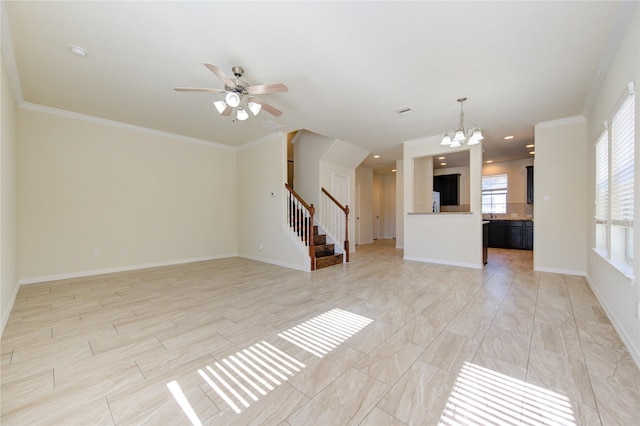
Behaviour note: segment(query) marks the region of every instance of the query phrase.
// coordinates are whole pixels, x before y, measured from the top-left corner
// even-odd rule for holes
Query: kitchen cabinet
[[[459,205],[459,192],[460,174],[449,174],[447,175],[441,175],[433,176],[433,190],[440,193],[440,206],[455,205]]]
[[[496,248],[508,248],[508,237],[507,220],[491,220],[489,226],[489,232],[488,243],[489,247]]]
[[[488,246],[492,248],[503,248],[533,250],[533,221],[529,220],[490,220],[488,242]]]
[[[508,248],[512,248],[519,249],[523,248],[524,244],[524,223],[521,221],[509,221],[508,226]]]
[[[532,204],[534,201],[534,171],[533,166],[526,166],[526,199],[528,204]]]
[[[524,224],[525,224],[524,231],[524,246],[523,248],[527,250],[533,250],[533,221],[525,221]]]
[[[488,250],[489,228],[489,224],[491,224],[487,221],[483,221],[482,225],[483,231],[483,243],[482,247],[483,259],[483,264],[486,265],[488,261]]]

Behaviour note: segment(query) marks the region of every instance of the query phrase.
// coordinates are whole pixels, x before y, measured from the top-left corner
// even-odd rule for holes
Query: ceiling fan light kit
[[[249,116],[247,109],[256,117],[262,109],[275,116],[280,116],[283,112],[253,95],[267,94],[279,92],[288,92],[287,86],[281,83],[250,86],[247,82],[241,79],[244,72],[243,68],[239,66],[232,67],[232,71],[236,79],[229,78],[218,66],[208,63],[203,64],[218,77],[224,84],[224,89],[180,87],[175,87],[173,90],[187,92],[199,92],[222,93],[226,94],[224,100],[213,101],[213,104],[221,116],[230,115],[233,109],[236,108],[236,120],[241,121],[247,120]]]
[[[464,128],[464,119],[463,104],[467,99],[465,96],[457,99],[460,104],[461,109],[460,114],[460,120],[459,125],[452,139],[448,132],[445,133],[440,144],[444,146],[448,146],[451,148],[457,148],[466,143],[468,145],[475,145],[480,143],[480,141],[484,139],[480,128],[476,126],[474,130]]]

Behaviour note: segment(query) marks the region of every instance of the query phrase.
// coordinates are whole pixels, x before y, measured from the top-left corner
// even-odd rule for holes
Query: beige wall
[[[442,149],[439,135],[405,142],[403,149],[403,181],[404,257],[409,260],[413,260],[478,268],[482,267],[481,184],[482,144],[460,149],[469,151],[470,214],[411,214],[414,204],[414,159],[439,154]]]
[[[288,226],[284,223],[287,199],[284,186],[286,179],[286,136],[276,133],[239,147],[237,154],[237,174],[234,175],[237,181],[238,213],[237,224],[233,223],[233,232],[237,229],[238,241],[238,254],[243,257],[301,270],[309,270],[310,266],[308,251],[298,247],[297,238],[290,234]]]
[[[78,117],[21,107],[18,111],[19,148],[18,159],[19,264],[21,281],[25,282],[194,260],[231,256],[237,253],[236,226],[236,182],[228,176],[235,176],[235,149],[214,144],[189,142],[156,132],[147,132],[124,126],[112,126]],[[99,257],[93,256],[95,250],[99,251]]]
[[[1,73],[0,89],[1,103],[0,115],[1,119],[0,154],[1,167],[0,180],[1,193],[0,204],[0,292],[0,315],[1,319],[0,330],[1,335],[8,318],[19,287],[18,283],[17,224],[17,198],[16,187],[17,183],[16,160],[16,112],[15,103],[11,91],[3,57],[0,63]]]
[[[636,178],[635,199],[640,200],[640,186],[637,181],[640,176],[640,151],[639,147],[640,126],[640,8],[635,13],[600,90],[596,95],[592,106],[587,112],[588,126],[586,142],[588,158],[587,162],[588,174],[587,182],[588,194],[584,215],[586,222],[588,237],[585,245],[588,258],[586,275],[591,287],[601,303],[610,319],[635,360],[636,364],[640,367],[640,320],[638,316],[638,303],[640,303],[640,286],[638,282],[640,267],[640,204],[636,202],[634,222],[634,263],[635,279],[629,279],[623,275],[604,258],[591,249],[595,247],[594,216],[595,156],[593,146],[604,129],[603,121],[608,119],[626,89],[629,82],[635,81],[636,114],[635,119],[636,130],[635,173]],[[536,186],[538,176],[536,171]]]

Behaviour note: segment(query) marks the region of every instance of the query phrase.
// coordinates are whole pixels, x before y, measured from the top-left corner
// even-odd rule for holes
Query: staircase
[[[316,269],[323,268],[343,263],[343,254],[335,254],[335,244],[331,243],[327,245],[326,234],[319,234],[317,224],[313,228],[313,234],[315,250],[315,257]]]
[[[344,225],[345,239],[344,246],[339,246],[342,251],[343,247],[345,255],[335,253],[335,244],[331,243],[327,244],[327,235],[318,233],[319,227],[314,222],[315,207],[311,204],[306,203],[286,182],[285,187],[288,192],[288,204],[286,212],[286,220],[292,232],[299,240],[302,245],[307,248],[309,252],[310,270],[312,271],[349,261],[349,247],[347,226],[349,209],[338,204],[340,208],[344,213]],[[335,199],[322,188],[322,189],[335,203]],[[335,237],[331,237],[331,241],[335,241]]]

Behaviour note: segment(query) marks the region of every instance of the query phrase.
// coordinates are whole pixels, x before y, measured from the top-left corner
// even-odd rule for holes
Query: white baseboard
[[[605,311],[608,318],[614,327],[637,366],[640,370],[640,348],[636,348],[632,340],[621,325],[612,311],[606,303],[604,299],[599,292],[596,286],[592,282],[589,276],[585,277],[591,289]]]
[[[310,272],[310,264],[308,269],[301,265],[292,264],[290,263],[277,261],[272,259],[259,257],[245,254],[238,254],[238,257],[240,257],[264,263],[272,264],[274,265],[305,272]]]
[[[15,285],[13,292],[11,296],[10,301],[6,309],[3,313],[2,318],[2,322],[0,328],[0,336],[1,336],[3,332],[10,315],[17,296],[20,286],[18,282],[18,285]]]
[[[402,258],[405,260],[421,262],[426,263],[440,264],[454,266],[465,267],[477,269],[482,269],[484,265],[480,264],[475,264],[460,262],[444,261],[440,259],[421,258],[417,257],[405,256]]]
[[[561,274],[570,275],[581,276],[585,277],[586,275],[586,271],[574,270],[555,268],[538,267],[534,266],[533,270],[537,272],[544,272]]]
[[[92,276],[120,272],[130,271],[157,267],[168,266],[211,260],[233,257],[239,256],[235,253],[218,255],[175,260],[171,261],[156,262],[144,264],[132,265],[93,270],[67,273],[45,276],[26,278],[18,280],[20,285],[25,285],[58,280]]]

